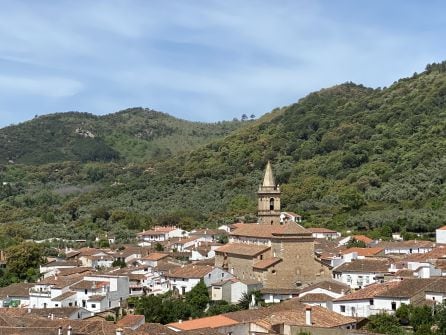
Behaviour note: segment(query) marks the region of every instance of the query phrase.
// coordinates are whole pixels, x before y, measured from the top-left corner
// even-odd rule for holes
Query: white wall
[[[378,281],[375,279],[376,275],[377,274],[371,273],[355,273],[350,272],[346,273],[336,273],[334,277],[334,279],[348,285],[353,289],[357,289],[362,288]]]
[[[436,243],[439,243],[446,244],[446,230],[437,229],[436,232]]]

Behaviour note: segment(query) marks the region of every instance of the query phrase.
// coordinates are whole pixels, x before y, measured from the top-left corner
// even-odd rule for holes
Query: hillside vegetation
[[[288,107],[278,109],[222,138],[192,151],[159,161],[148,163],[63,162],[38,166],[4,165],[0,177],[4,184],[0,193],[0,217],[7,237],[13,239],[22,235],[42,238],[53,235],[92,239],[101,231],[111,231],[122,240],[131,237],[135,230],[145,228],[156,222],[163,224],[179,224],[186,228],[230,222],[237,216],[246,215],[255,220],[255,195],[266,161],[272,161],[277,180],[281,185],[284,209],[302,213],[306,220],[306,224],[364,231],[387,239],[392,231],[428,232],[446,223],[446,63],[429,65],[423,73],[395,82],[390,88],[372,89],[350,83],[340,85],[313,93]],[[28,227],[22,232],[18,227]]]
[[[147,109],[135,108],[103,116],[96,116],[91,114],[74,112],[60,113],[37,117],[32,120],[21,124],[0,129],[0,163],[11,161],[15,163],[34,164],[41,164],[65,161],[145,161],[170,157],[181,152],[189,151],[199,146],[225,136],[240,126],[242,122],[229,122],[209,123],[191,122],[175,118],[167,114]]]

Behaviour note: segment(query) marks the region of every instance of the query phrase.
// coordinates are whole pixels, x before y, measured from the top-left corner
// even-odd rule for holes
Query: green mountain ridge
[[[272,162],[277,182],[281,184],[283,209],[303,213],[306,226],[323,226],[343,230],[358,230],[378,237],[389,238],[392,231],[431,232],[446,222],[446,63],[428,65],[425,72],[398,81],[386,89],[373,89],[350,83],[339,85],[310,94],[295,104],[274,111],[253,122],[249,122],[235,131],[189,152],[149,162],[88,162],[63,162],[37,166],[27,165],[4,165],[0,177],[4,182],[0,194],[0,220],[8,226],[16,222],[29,228],[28,235],[41,238],[52,235],[91,239],[102,231],[110,231],[124,239],[132,235],[135,230],[155,224],[178,224],[189,229],[200,225],[215,226],[243,215],[255,220],[256,193],[267,160]]]
[[[11,161],[15,163],[34,164],[43,164],[70,160],[81,161],[110,161],[114,160],[135,161],[144,161],[169,157],[178,153],[191,150],[199,146],[225,136],[242,125],[242,122],[226,122],[211,123],[193,122],[179,119],[164,113],[142,108],[132,108],[123,111],[102,116],[77,112],[59,113],[41,116],[30,121],[0,129],[0,163]]]

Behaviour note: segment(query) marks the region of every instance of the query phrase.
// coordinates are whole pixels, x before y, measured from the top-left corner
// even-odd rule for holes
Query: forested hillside
[[[443,63],[429,65],[423,73],[395,82],[390,88],[372,89],[350,83],[340,85],[313,93],[291,106],[276,110],[232,133],[195,150],[156,162],[140,163],[63,162],[38,166],[10,164],[3,165],[0,177],[0,216],[5,236],[11,238],[32,236],[41,238],[53,235],[92,239],[100,231],[111,231],[123,240],[132,236],[134,231],[158,223],[179,224],[187,228],[199,225],[214,226],[221,222],[229,222],[239,215],[255,215],[255,195],[266,161],[271,161],[282,190],[283,208],[304,214],[307,225],[317,225],[343,229],[359,230],[386,238],[392,231],[427,232],[446,223],[446,67]],[[24,231],[16,228],[26,226]]]
[[[209,123],[191,122],[175,118],[167,114],[147,109],[135,108],[103,116],[96,116],[91,114],[74,112],[60,113],[37,117],[30,121],[21,124],[0,129],[0,163],[11,161],[15,163],[36,164],[41,164],[65,161],[145,161],[170,157],[181,152],[189,151],[197,147],[222,137],[241,126],[241,122],[229,122]]]

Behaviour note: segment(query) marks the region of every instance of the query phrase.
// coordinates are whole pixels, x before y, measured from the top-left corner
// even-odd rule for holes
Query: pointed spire
[[[276,187],[274,178],[270,161],[268,161],[265,171],[265,173],[262,187]]]

